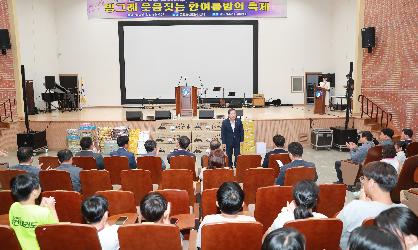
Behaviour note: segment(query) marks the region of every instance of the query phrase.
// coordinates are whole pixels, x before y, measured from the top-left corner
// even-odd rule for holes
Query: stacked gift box
[[[245,120],[241,122],[243,122],[244,136],[244,141],[241,147],[241,154],[255,154],[256,152],[255,133],[255,128],[254,121],[250,120]]]

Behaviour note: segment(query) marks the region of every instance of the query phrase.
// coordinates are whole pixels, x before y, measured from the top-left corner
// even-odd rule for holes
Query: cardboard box
[[[187,136],[190,140],[192,137],[192,133],[188,131],[175,131],[171,132],[167,131],[164,132],[158,131],[154,133],[152,137],[157,143],[157,145],[162,144],[160,143],[167,144],[172,144],[176,145],[179,137],[182,136]]]
[[[191,146],[191,152],[193,152],[195,154],[205,154],[206,152],[209,148],[209,143],[192,143]]]
[[[175,147],[176,149],[176,144],[157,144],[157,146],[159,149],[159,153],[160,157],[162,155],[166,155],[173,151],[174,151]]]
[[[208,146],[211,140],[217,140],[221,142],[221,132],[219,131],[193,131],[192,134],[192,143],[206,143]]]
[[[192,127],[193,131],[221,131],[222,120],[216,119],[218,120],[203,120],[205,121],[199,120],[193,122]]]

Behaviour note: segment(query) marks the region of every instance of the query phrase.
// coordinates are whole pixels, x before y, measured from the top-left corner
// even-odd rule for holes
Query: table
[[[119,214],[111,216],[108,219],[108,224],[110,225],[114,225],[119,218],[123,216],[125,216],[129,218],[125,221],[124,225],[134,224],[137,223],[138,218],[138,214],[136,213],[122,213],[124,214]]]

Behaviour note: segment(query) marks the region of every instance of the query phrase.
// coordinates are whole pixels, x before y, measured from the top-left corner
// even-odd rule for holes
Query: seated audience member
[[[262,250],[305,250],[305,237],[295,229],[291,228],[281,228],[273,231],[268,234],[265,238],[262,245]]]
[[[406,151],[406,147],[413,141],[412,138],[413,134],[413,130],[408,128],[406,128],[402,130],[401,139],[402,142],[404,142],[403,146],[403,150]]]
[[[144,144],[145,149],[147,153],[145,154],[140,155],[140,157],[143,156],[158,156],[158,152],[157,143],[153,140],[149,139],[151,140],[147,140]],[[163,171],[164,169],[165,171],[166,167],[165,163],[163,159],[161,159],[162,161],[162,165],[161,167]]]
[[[55,199],[52,197],[43,197],[39,206],[34,202],[37,200],[41,193],[39,178],[35,175],[29,173],[27,174],[19,175],[13,178],[11,182],[11,190],[13,198],[16,202],[11,205],[9,212],[9,222],[14,231],[23,250],[30,249],[40,249],[36,238],[35,231],[36,226],[39,226],[47,224],[54,224],[59,222],[55,207]]]
[[[392,207],[405,206],[401,204],[394,204],[391,199],[390,192],[395,188],[397,181],[397,172],[393,166],[384,162],[372,162],[363,167],[363,175],[360,179],[362,183],[362,187],[359,200],[354,200],[347,204],[338,215],[337,218],[343,222],[343,229],[340,244],[341,249],[347,249],[347,244],[349,236],[354,229],[360,226],[365,219],[376,217],[381,212]]]
[[[118,250],[119,246],[118,233],[117,233],[119,226],[115,225],[110,226],[107,222],[108,220],[108,201],[102,196],[98,195],[94,195],[86,199],[82,203],[81,208],[81,212],[84,218],[87,223],[93,226],[97,229],[100,242],[101,246],[103,250]]]
[[[355,229],[350,236],[347,250],[403,250],[402,244],[398,238],[390,231],[384,230],[375,226],[363,226]]]
[[[117,139],[117,143],[119,147],[117,150],[110,153],[110,156],[123,156],[128,158],[129,162],[129,167],[132,169],[136,169],[137,167],[136,163],[135,156],[133,153],[128,151],[129,141],[129,137],[127,136],[119,136]]]
[[[73,155],[71,151],[67,149],[63,149],[65,150],[60,150],[57,154],[59,162],[60,162],[60,166],[55,169],[57,170],[61,170],[69,172],[71,178],[72,184],[74,191],[80,192],[81,190],[80,178],[79,176],[82,169],[78,167],[72,165],[72,161]]]
[[[208,167],[202,168],[202,169],[200,173],[199,178],[203,181],[203,172],[208,169],[224,168],[229,169],[229,167],[225,167],[225,155],[222,149],[218,149],[211,152],[208,158]],[[202,183],[202,189],[203,187],[203,182]]]
[[[375,219],[375,224],[379,227],[388,230],[392,231],[400,240],[406,246],[406,250],[418,250],[418,217],[409,208],[403,207],[395,207],[384,211],[379,214]]]
[[[293,142],[288,145],[288,148],[289,154],[291,161],[292,162],[285,165],[284,165],[280,168],[280,172],[278,177],[276,181],[276,185],[284,185],[284,179],[286,170],[291,168],[298,167],[311,167],[315,168],[315,164],[311,162],[304,161],[302,158],[303,152],[303,147],[300,143],[296,142]],[[317,174],[315,171],[315,181],[318,179]]]
[[[359,140],[359,143],[363,144],[359,148],[355,143],[351,142],[346,144],[347,146],[350,150],[350,159],[353,163],[358,164],[362,163],[365,159],[367,155],[369,149],[374,146],[372,133],[369,131],[363,131]],[[334,183],[340,184],[344,183],[343,182],[343,180],[341,168],[341,161],[336,161],[335,164],[335,168],[337,175],[338,180]]]
[[[277,135],[277,134],[273,137],[273,141],[276,147],[271,151],[267,153],[266,154],[263,161],[262,166],[265,168],[269,167],[268,166],[269,160],[269,156],[272,154],[277,154],[288,153],[284,148],[285,142],[285,138],[281,135]]]
[[[146,220],[142,223],[145,223],[170,224],[170,220],[169,216],[170,212],[170,205],[167,201],[160,193],[153,192],[146,195],[140,202],[140,211],[142,218]]]
[[[197,157],[192,153],[188,151],[187,150],[191,142],[189,138],[186,136],[180,136],[178,140],[178,146],[179,148],[168,154],[167,159],[170,164],[170,158],[174,156],[184,155],[187,156],[192,156],[195,158]]]
[[[405,151],[403,151],[403,147],[404,143],[405,142],[399,141],[395,143],[396,156],[395,159],[397,159],[400,165],[401,166],[402,166],[407,157],[406,156]],[[400,171],[401,170],[397,171],[400,172]]]
[[[76,153],[76,156],[87,157],[94,157],[96,161],[97,169],[102,170],[104,169],[104,163],[103,156],[100,154],[95,152],[95,150],[93,146],[93,142],[91,137],[82,137],[80,141],[80,146],[82,150],[80,152]]]
[[[33,160],[33,152],[32,148],[28,147],[20,147],[17,151],[17,158],[19,162],[19,164],[15,166],[10,167],[10,169],[22,170],[36,175],[39,176],[39,171],[42,170],[38,167],[34,166],[32,166]]]
[[[220,187],[217,192],[217,204],[222,214],[210,215],[204,216],[202,223],[200,224],[197,236],[197,247],[201,247],[201,237],[202,227],[207,224],[213,223],[232,222],[255,222],[255,220],[252,216],[240,215],[238,214],[242,209],[244,198],[244,193],[242,189],[238,183],[234,182],[225,182]]]
[[[388,128],[383,128],[380,133],[379,139],[381,140],[379,141],[381,146],[388,145],[393,145],[392,136],[393,138],[394,132],[392,129]]]
[[[209,149],[206,150],[206,154],[208,155],[215,150],[216,150],[221,148],[221,144],[218,140],[214,139],[216,140],[212,140],[209,145]]]
[[[293,196],[294,200],[292,202],[288,203],[287,207],[284,207],[266,233],[268,233],[276,229],[283,227],[285,223],[291,221],[300,219],[313,218],[326,218],[328,217],[320,213],[313,212],[313,208],[316,206],[319,193],[319,188],[316,183],[312,181],[305,180],[297,183],[293,188]]]
[[[382,158],[381,162],[385,162],[390,164],[395,168],[398,173],[400,172],[400,166],[399,162],[396,158],[397,155],[396,150],[394,145],[384,145],[382,148]]]

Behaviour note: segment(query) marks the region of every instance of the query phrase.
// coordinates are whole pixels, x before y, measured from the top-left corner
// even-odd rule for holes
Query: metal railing
[[[13,116],[14,118],[13,110],[16,105],[16,99],[10,99],[9,97],[9,99],[0,104],[0,122],[7,121],[9,118],[12,123],[13,121]]]
[[[378,124],[379,122],[379,113],[380,115],[380,123],[381,127],[389,127],[388,126],[390,121],[392,121],[392,114],[387,112],[380,107],[371,100],[365,96],[363,95],[359,95],[358,97],[358,101],[361,102],[361,118],[363,118],[363,115],[367,115],[369,118],[374,119]],[[383,121],[385,117],[386,122],[385,126]]]

